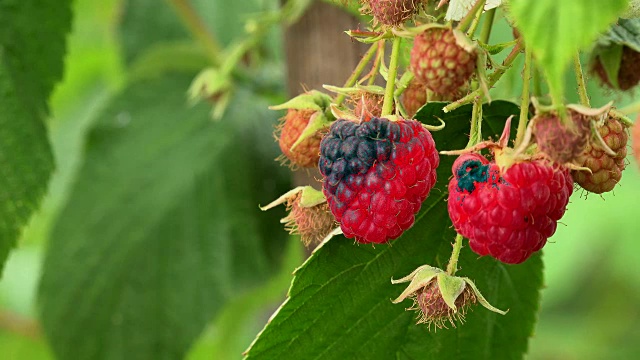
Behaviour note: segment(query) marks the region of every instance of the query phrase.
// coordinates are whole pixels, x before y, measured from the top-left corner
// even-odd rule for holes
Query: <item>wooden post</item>
[[[359,22],[356,18],[339,8],[321,1],[315,1],[297,23],[285,30],[285,47],[287,66],[287,80],[289,95],[295,96],[305,91],[314,89],[324,91],[322,84],[342,86],[366,51],[368,47],[361,43],[352,40],[344,31],[358,28]],[[294,185],[307,185],[320,186],[316,179],[320,179],[320,173],[315,171],[299,170],[294,175]]]

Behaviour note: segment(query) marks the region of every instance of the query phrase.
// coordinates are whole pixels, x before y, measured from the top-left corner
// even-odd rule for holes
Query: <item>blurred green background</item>
[[[197,67],[200,54],[190,48],[191,42],[168,2],[107,0],[103,1],[76,0],[74,4],[74,26],[69,38],[65,78],[58,86],[51,101],[52,116],[48,124],[57,167],[44,204],[34,217],[9,259],[0,284],[0,359],[51,359],[53,355],[39,323],[37,293],[44,257],[57,216],[68,201],[84,157],[90,129],[120,91],[136,79],[145,77],[163,67]],[[546,286],[537,330],[530,344],[529,359],[633,359],[640,355],[640,333],[635,326],[640,320],[640,273],[637,266],[640,247],[640,217],[637,209],[640,198],[640,172],[630,156],[628,168],[614,194],[586,196],[581,190],[576,191],[556,234],[545,248]],[[296,238],[277,244],[276,265],[268,279],[228,294],[208,326],[188,352],[188,359],[238,359],[283,299],[290,282],[293,269],[303,262],[304,252]],[[258,85],[237,91],[238,96],[249,96],[249,101],[264,107],[285,98],[285,82],[280,27],[274,26],[258,47],[259,69],[248,73]],[[279,2],[275,0],[236,1],[197,1],[200,12],[223,46],[243,36],[244,22],[257,12],[275,9]],[[520,64],[516,64],[499,86],[493,97],[510,98],[517,93]],[[601,91],[593,80],[589,84],[593,106],[601,106],[613,98],[619,104],[629,103],[633,98]],[[492,37],[493,42],[511,40],[511,31],[501,19]],[[185,109],[187,105],[186,86],[178,80],[173,91],[184,95]],[[259,125],[268,134],[271,130],[277,113]],[[189,55],[166,64],[167,55],[181,52]],[[207,104],[201,104],[195,111],[209,111]],[[276,151],[276,144],[266,144],[270,151]],[[283,213],[275,213],[268,218],[276,219]],[[239,112],[240,116],[251,117],[256,115]],[[174,27],[164,27],[165,23],[178,24]],[[82,217],[70,221],[83,222]],[[48,297],[56,292],[48,289]]]

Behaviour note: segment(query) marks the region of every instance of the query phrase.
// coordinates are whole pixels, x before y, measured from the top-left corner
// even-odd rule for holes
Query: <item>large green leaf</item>
[[[598,0],[539,0],[535,1],[525,0],[509,0],[509,6],[510,12],[519,31],[522,35],[527,46],[531,47],[534,55],[546,72],[550,86],[555,94],[563,94],[564,79],[563,75],[567,66],[577,51],[588,46],[597,38],[599,34],[607,29],[627,7],[629,0],[610,0],[606,1]]]
[[[281,213],[262,215],[257,205],[274,199],[288,189],[287,173],[273,161],[277,147],[271,135],[276,113],[268,111],[264,102],[240,91],[223,120],[211,122],[206,104],[189,109],[185,103],[185,91],[193,74],[181,75],[174,74],[130,84],[113,100],[89,132],[84,162],[68,201],[53,229],[39,290],[42,321],[55,353],[60,359],[180,359],[216,312],[228,299],[269,276],[275,269],[287,236],[278,223]]]
[[[13,1],[9,0],[0,0],[0,269],[0,273],[10,250],[14,246],[22,228],[39,205],[44,194],[53,168],[53,160],[44,123],[47,113],[47,102],[54,85],[62,77],[65,48],[65,36],[70,27],[71,20],[70,1],[36,0]]]
[[[462,251],[460,262],[462,276],[467,276],[474,280],[489,301],[497,307],[510,310],[504,317],[479,307],[467,315],[467,322],[455,329],[430,332],[425,325],[416,325],[416,313],[404,311],[410,304],[393,305],[390,300],[398,295],[405,287],[391,285],[390,279],[406,275],[418,266],[426,263],[442,267],[446,265],[454,236],[444,200],[454,158],[443,156],[438,171],[438,182],[417,218],[415,226],[389,245],[376,246],[358,245],[341,237],[334,238],[316,251],[296,273],[287,300],[258,337],[247,353],[247,359],[510,359],[522,357],[526,350],[529,337],[533,331],[542,283],[542,262],[539,254],[516,266],[506,265],[487,257],[479,258],[466,247]],[[439,150],[459,149],[466,146],[471,108],[463,107],[441,117],[447,124],[445,130],[433,134]],[[487,134],[499,134],[507,116],[518,113],[518,106],[505,102],[496,102],[485,108],[485,129]],[[442,104],[429,104],[416,115],[421,120],[440,111]]]

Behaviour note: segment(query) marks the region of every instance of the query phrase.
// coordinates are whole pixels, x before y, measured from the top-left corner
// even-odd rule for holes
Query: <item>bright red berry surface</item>
[[[477,154],[460,156],[453,165],[454,176],[449,183],[448,209],[452,222],[459,233],[469,239],[471,249],[481,256],[490,255],[503,262],[511,264],[517,264],[522,262],[545,245],[548,238],[554,234],[559,219],[563,216],[573,188],[573,182],[568,170],[551,165],[545,160],[527,161],[514,164],[501,175],[498,166]]]
[[[439,164],[439,158],[432,136],[419,122],[412,120],[391,121],[374,117],[371,121],[360,123],[344,120],[338,120],[332,124],[330,131],[322,140],[319,167],[324,179],[323,190],[331,210],[347,238],[354,238],[361,243],[384,243],[399,236],[413,225],[417,213],[436,181],[436,169]]]

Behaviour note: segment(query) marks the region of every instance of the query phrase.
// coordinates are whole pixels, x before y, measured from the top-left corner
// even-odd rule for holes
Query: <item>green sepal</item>
[[[316,206],[326,202],[326,198],[322,191],[317,190],[310,186],[304,186],[303,188],[299,205],[306,208]]]
[[[384,93],[384,88],[380,86],[376,85],[357,85],[353,87],[340,87],[329,85],[323,85],[323,89],[324,88],[332,92],[349,96],[360,93],[365,92],[381,95],[385,94]]]
[[[492,306],[484,297],[473,282],[469,278],[465,277],[466,278],[462,278],[466,284],[470,286],[476,297],[479,303],[487,309],[502,315],[506,315],[508,311],[503,311]]]
[[[395,304],[399,303],[418,290],[424,287],[432,281],[434,277],[443,272],[443,270],[428,265],[424,265],[419,267],[410,274],[400,279],[396,280],[391,279],[391,284],[397,284],[406,282],[411,281],[409,285],[402,293],[399,297],[391,301]]]
[[[466,284],[465,280],[463,278],[452,276],[448,274],[443,272],[438,274],[437,278],[439,289],[443,299],[449,308],[457,312],[457,308],[455,304],[456,299],[461,295],[465,288]]]
[[[328,108],[332,100],[330,96],[317,90],[313,90],[297,96],[282,104],[274,106],[270,106],[269,109],[274,110],[294,109],[299,110],[312,110],[323,111]]]
[[[188,90],[189,101],[193,104],[203,98],[208,98],[225,93],[230,89],[232,84],[231,77],[223,72],[216,68],[211,67],[203,70],[194,78]]]
[[[319,130],[329,127],[331,123],[323,112],[319,111],[311,116],[307,125],[295,143],[291,146],[290,150],[294,150],[298,145],[306,139],[312,136],[316,135]]]
[[[317,190],[310,186],[299,186],[282,195],[277,199],[265,206],[260,206],[261,211],[265,211],[274,208],[274,207],[285,203],[291,198],[295,196],[300,193],[301,195],[300,201],[299,205],[303,207],[312,207],[326,202],[326,198],[322,192]]]

